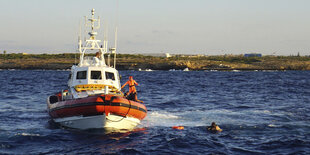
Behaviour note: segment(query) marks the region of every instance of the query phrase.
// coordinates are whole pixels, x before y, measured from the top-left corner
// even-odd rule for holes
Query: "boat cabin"
[[[95,84],[104,85],[115,87],[115,88],[120,90],[120,81],[118,72],[116,69],[108,67],[100,68],[102,67],[93,67],[89,66],[87,67],[76,67],[76,68],[72,70],[70,79],[68,85],[72,87],[74,87],[78,85],[85,85],[90,84],[97,85]]]
[[[114,93],[120,91],[121,87],[120,83],[119,74],[117,70],[115,68],[109,67],[105,65],[101,66],[92,65],[89,65],[85,66],[73,66],[71,70],[71,72],[68,83],[69,88],[73,91],[70,92],[74,92],[78,93],[75,95],[81,96],[97,94],[105,93],[106,94]]]

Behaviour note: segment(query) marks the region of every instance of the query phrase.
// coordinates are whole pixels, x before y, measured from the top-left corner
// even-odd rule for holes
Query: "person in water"
[[[126,94],[125,95],[128,99],[140,102],[143,102],[139,100],[137,98],[137,92],[135,86],[136,85],[138,86],[139,85],[135,80],[134,81],[132,76],[129,76],[129,80],[123,85],[122,85],[121,89],[123,89],[128,83],[129,88],[129,92]]]
[[[93,64],[95,65],[99,65],[100,61],[99,59],[100,57],[100,52],[96,52],[96,55],[93,59]]]
[[[208,126],[207,128],[209,131],[220,132],[223,130],[214,122],[212,122],[211,126]]]

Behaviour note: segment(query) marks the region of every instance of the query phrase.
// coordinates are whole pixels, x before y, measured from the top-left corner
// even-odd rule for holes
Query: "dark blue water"
[[[0,154],[143,154],[310,154],[310,71],[262,72],[203,72],[157,71],[151,72],[121,71],[123,84],[130,74],[140,85],[138,89],[138,97],[145,102],[148,109],[148,115],[136,131],[124,133],[105,134],[104,132],[71,130],[61,128],[51,122],[46,110],[46,99],[48,95],[66,88],[69,71],[0,71]],[[216,134],[207,131],[206,126],[210,125],[214,120],[224,131]],[[184,130],[175,130],[170,127],[178,125],[186,126]]]

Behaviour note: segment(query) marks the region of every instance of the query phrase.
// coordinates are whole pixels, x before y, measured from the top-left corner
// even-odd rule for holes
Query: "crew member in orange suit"
[[[129,76],[129,80],[123,85],[122,85],[121,89],[123,89],[128,83],[129,88],[129,92],[128,93],[126,96],[127,98],[135,101],[141,102],[143,101],[138,100],[137,97],[137,92],[135,86],[136,85],[138,86],[139,85],[135,80],[134,81],[132,76]]]

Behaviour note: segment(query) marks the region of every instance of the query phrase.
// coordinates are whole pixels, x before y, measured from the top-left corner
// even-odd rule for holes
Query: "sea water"
[[[0,70],[0,154],[310,154],[310,71],[252,71],[240,72],[166,71],[141,72],[137,71],[120,71],[123,84],[131,75],[139,83],[138,89],[138,98],[144,102],[148,110],[147,116],[134,131],[122,133],[108,133],[91,131],[72,130],[63,128],[52,122],[46,110],[46,98],[53,93],[66,89],[69,71]],[[218,134],[207,131],[206,126],[208,126],[214,121],[224,130]],[[171,126],[184,126],[184,130],[174,130]]]

